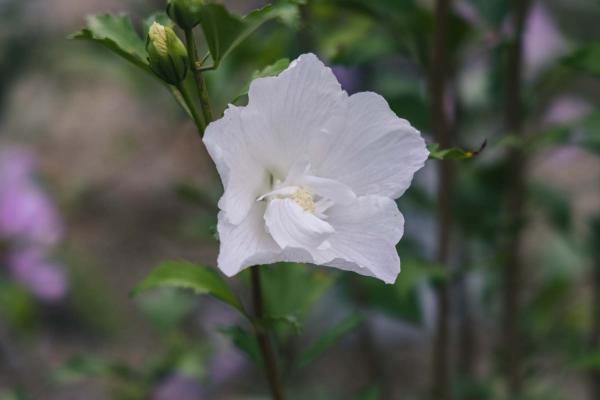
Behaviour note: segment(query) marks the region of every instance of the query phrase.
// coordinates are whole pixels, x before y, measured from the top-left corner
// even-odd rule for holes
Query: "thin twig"
[[[430,87],[432,107],[433,128],[437,141],[443,149],[451,146],[449,120],[445,108],[446,84],[449,67],[446,41],[448,30],[448,17],[451,0],[437,0],[435,5],[433,51],[430,67]],[[435,400],[447,400],[450,396],[450,390],[448,364],[449,352],[449,324],[450,296],[448,283],[444,281],[437,284],[437,303],[438,317],[434,341],[433,355],[432,394]],[[441,160],[438,164],[439,169],[438,204],[438,235],[437,262],[441,265],[447,265],[449,258],[451,222],[451,192],[453,177],[451,160]]]
[[[255,317],[257,321],[255,324],[255,329],[257,338],[263,359],[266,373],[271,392],[274,400],[284,400],[284,394],[277,367],[276,360],[272,345],[264,326],[264,309],[262,295],[262,289],[260,275],[260,270],[258,266],[250,267],[252,288],[252,294]]]
[[[213,116],[209,100],[207,88],[202,74],[202,70],[196,66],[200,62],[192,29],[187,29],[184,31],[188,53],[190,69],[191,69],[195,79],[198,91],[202,111],[206,125],[213,121]]]
[[[509,152],[510,183],[508,189],[508,199],[507,208],[511,229],[507,243],[506,251],[507,255],[504,271],[504,323],[503,342],[505,361],[504,365],[510,398],[518,398],[522,388],[522,337],[519,326],[520,312],[522,271],[520,252],[522,247],[521,234],[524,216],[525,183],[524,178],[526,158],[521,148],[515,147]],[[529,6],[529,0],[513,0],[513,18],[514,36],[508,47],[508,58],[506,67],[505,122],[507,134],[522,136],[522,103],[521,99],[522,83],[522,67],[523,35],[526,18]]]

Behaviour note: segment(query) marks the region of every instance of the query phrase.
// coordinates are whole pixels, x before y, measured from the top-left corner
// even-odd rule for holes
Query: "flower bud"
[[[198,10],[204,5],[204,0],[168,0],[166,12],[173,22],[174,21],[181,29],[191,29],[198,25],[200,19]]]
[[[187,51],[184,45],[173,30],[158,23],[154,22],[150,28],[148,35],[146,47],[150,66],[154,73],[169,84],[176,85],[183,81],[186,75],[188,67],[188,58]]]

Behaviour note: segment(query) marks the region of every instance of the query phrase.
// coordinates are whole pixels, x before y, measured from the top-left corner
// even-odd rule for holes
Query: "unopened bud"
[[[173,30],[158,23],[154,22],[150,28],[148,35],[146,47],[150,66],[154,73],[169,84],[176,85],[183,81],[186,75],[188,67],[188,58],[187,51],[184,45]]]
[[[204,0],[168,0],[166,12],[171,19],[182,29],[191,29],[198,25],[200,20],[199,11],[204,4]]]

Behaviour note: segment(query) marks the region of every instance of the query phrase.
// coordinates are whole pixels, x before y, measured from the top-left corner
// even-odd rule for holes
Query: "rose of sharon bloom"
[[[1,258],[14,278],[42,301],[55,302],[62,300],[67,292],[67,279],[64,271],[58,265],[48,262],[46,257],[53,247],[62,237],[63,227],[56,209],[48,196],[42,191],[33,178],[35,160],[32,152],[23,147],[9,146],[0,150],[0,242],[2,249]]]
[[[402,195],[409,186],[415,172],[423,166],[428,154],[423,138],[407,121],[397,117],[382,97],[369,91],[348,96],[341,88],[333,73],[313,53],[300,56],[279,76],[255,79],[250,86],[248,106],[243,107],[229,106],[223,118],[210,124],[206,131],[204,142],[219,171],[225,190],[219,204],[218,230],[221,244],[217,265],[226,275],[231,276],[252,265],[287,261],[319,264],[378,278],[389,283],[394,282],[400,270],[400,262],[395,246],[402,237],[404,220],[394,200]]]
[[[34,161],[32,153],[23,148],[15,147],[10,147],[0,152],[0,240],[7,240],[26,245],[41,245],[48,246],[56,244],[62,237],[62,225],[56,209],[48,197],[37,185],[32,179]]]

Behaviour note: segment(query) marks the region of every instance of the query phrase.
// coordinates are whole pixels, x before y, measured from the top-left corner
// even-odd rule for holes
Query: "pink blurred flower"
[[[524,38],[524,58],[526,69],[526,75],[530,78],[537,73],[551,61],[556,59],[562,55],[566,49],[566,43],[548,10],[538,1],[533,4],[529,14],[525,27]]]
[[[587,102],[580,98],[564,96],[556,99],[550,104],[543,117],[543,121],[544,125],[564,124],[578,119],[584,116],[592,110],[591,105]]]
[[[0,152],[0,239],[27,245],[31,244],[49,246],[57,243],[61,238],[63,229],[56,209],[47,196],[36,184],[31,176],[34,164],[33,155],[29,152],[22,148],[8,148]]]
[[[47,255],[52,248],[62,237],[63,227],[57,211],[50,199],[35,182],[33,175],[35,164],[34,154],[23,147],[11,146],[0,150],[0,239],[6,252],[0,255],[5,262],[9,272],[15,280],[24,286],[35,296],[44,301],[55,302],[63,299],[67,290],[67,280],[64,271],[58,266],[47,260]]]
[[[200,400],[204,398],[203,390],[199,383],[194,378],[184,375],[176,373],[168,376],[160,382],[151,397],[152,400]]]
[[[56,302],[63,299],[67,290],[67,283],[65,273],[60,267],[45,260],[44,254],[37,250],[28,249],[10,254],[7,259],[7,264],[15,280],[31,291],[31,293],[41,300],[48,302]]]
[[[239,374],[242,371],[246,364],[246,359],[240,352],[235,350],[232,347],[216,353],[209,364],[209,377],[211,384],[218,386],[228,381]]]

